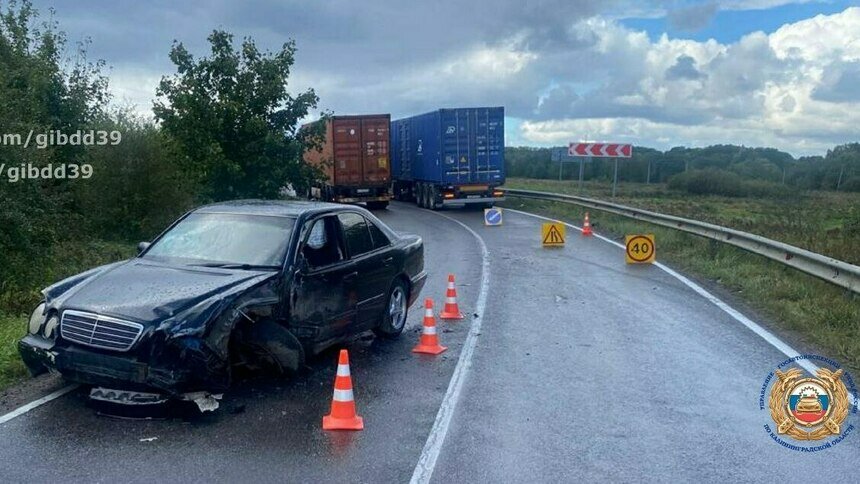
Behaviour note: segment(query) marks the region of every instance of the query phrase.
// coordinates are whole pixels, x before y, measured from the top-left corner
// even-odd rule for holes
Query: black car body
[[[240,201],[205,206],[188,212],[150,244],[142,243],[138,257],[99,267],[64,280],[43,290],[44,302],[34,311],[27,336],[19,342],[20,355],[33,374],[55,370],[69,380],[103,387],[137,391],[154,391],[172,396],[198,392],[220,392],[229,387],[237,356],[237,347],[257,349],[284,369],[296,369],[306,357],[362,331],[373,330],[381,336],[395,336],[401,332],[407,309],[415,301],[425,281],[422,240],[418,236],[397,234],[368,211],[358,207],[310,202]],[[243,251],[242,244],[253,245],[292,224],[283,246],[272,252],[281,262],[267,266],[222,261],[199,263],[201,259],[176,259],[156,255],[164,253],[176,254],[197,241],[229,240],[233,249]],[[234,235],[250,221],[264,228],[258,233]]]

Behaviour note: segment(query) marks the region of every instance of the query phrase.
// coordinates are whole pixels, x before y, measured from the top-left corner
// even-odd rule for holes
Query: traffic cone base
[[[322,425],[324,430],[364,430],[363,418],[359,416],[356,416],[352,418],[338,418],[328,415],[323,417]]]
[[[415,353],[437,355],[447,350],[447,347],[439,345],[431,346],[419,344],[411,350]]]
[[[465,318],[465,316],[460,312],[448,313],[443,311],[440,315],[439,314],[440,319],[447,320],[461,320]]]

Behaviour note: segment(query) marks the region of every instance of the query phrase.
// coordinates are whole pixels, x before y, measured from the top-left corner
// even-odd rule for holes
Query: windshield
[[[147,258],[167,259],[182,263],[217,266],[265,266],[278,267],[282,264],[292,230],[295,222],[293,218],[237,214],[205,213],[192,213],[172,228],[153,244],[145,254]]]

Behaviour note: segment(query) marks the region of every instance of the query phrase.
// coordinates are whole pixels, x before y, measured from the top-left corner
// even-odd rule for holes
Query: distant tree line
[[[725,184],[736,180],[785,185],[806,190],[829,190],[860,191],[860,143],[851,143],[834,147],[824,156],[812,156],[796,158],[788,153],[771,148],[754,148],[732,145],[716,145],[703,148],[674,147],[666,152],[644,147],[634,147],[632,159],[620,161],[618,175],[620,182],[665,183],[682,173],[699,172],[696,176],[700,179],[719,177]],[[518,147],[508,147],[505,151],[507,174],[512,177],[577,180],[579,176],[579,161],[565,163],[560,168],[560,163],[552,160],[552,148]],[[591,162],[584,165],[583,177],[587,180],[611,180],[613,176],[614,162],[608,159],[593,158]]]

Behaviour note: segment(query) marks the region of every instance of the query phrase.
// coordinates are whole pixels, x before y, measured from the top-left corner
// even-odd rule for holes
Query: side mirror
[[[137,247],[137,252],[139,256],[142,253],[151,245],[150,242],[144,242],[139,242],[138,246]]]

